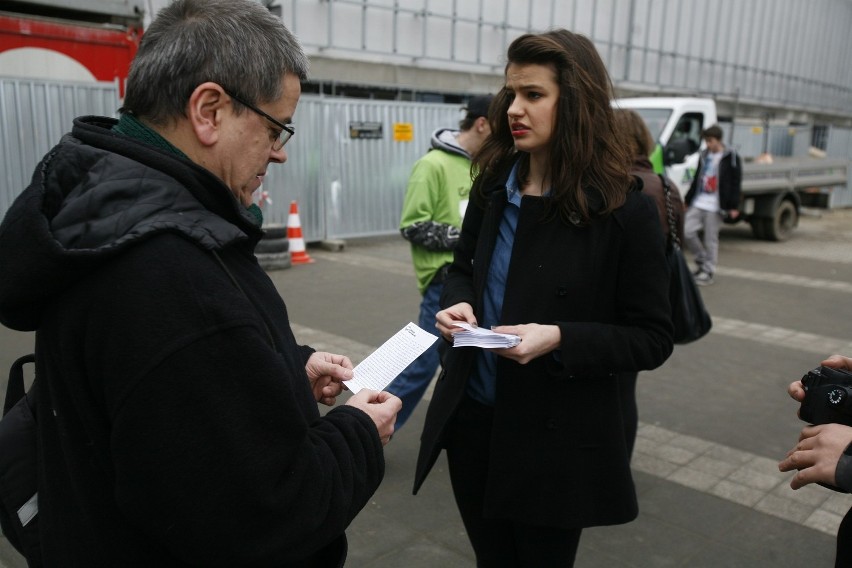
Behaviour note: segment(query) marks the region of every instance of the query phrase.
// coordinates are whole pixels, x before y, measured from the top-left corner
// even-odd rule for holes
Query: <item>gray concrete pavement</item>
[[[608,567],[831,567],[834,555],[834,532],[852,497],[816,487],[793,492],[787,485],[790,476],[778,474],[775,464],[794,443],[802,425],[795,416],[795,404],[786,397],[786,385],[831,352],[852,353],[852,321],[848,307],[852,298],[852,211],[833,211],[818,217],[805,217],[790,242],[780,244],[754,241],[745,227],[724,228],[716,285],[701,289],[716,323],[712,332],[698,343],[679,347],[663,368],[639,375],[638,396],[641,425],[633,464],[639,493],[640,517],[628,525],[585,530],[576,563],[579,568]],[[417,315],[418,300],[406,245],[397,237],[350,241],[343,253],[309,249],[316,263],[270,273],[287,304],[298,339],[316,347],[348,354],[357,362]],[[440,460],[418,496],[411,496],[412,474],[426,405],[425,401],[386,448],[387,468],[385,482],[351,526],[349,566],[370,568],[417,567],[473,567],[475,562],[452,498],[444,460]],[[0,335],[0,370],[8,367],[14,357],[31,349],[32,335],[1,330]],[[24,566],[0,539],[0,568]]]

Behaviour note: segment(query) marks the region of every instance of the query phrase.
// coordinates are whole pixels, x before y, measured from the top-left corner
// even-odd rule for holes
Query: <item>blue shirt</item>
[[[478,319],[478,326],[485,327],[500,325],[500,320],[508,272],[520,210],[522,196],[518,185],[517,172],[518,163],[516,162],[511,171],[506,182],[506,189],[508,201],[501,220],[486,282],[483,299],[483,312]],[[496,362],[497,356],[487,349],[480,349],[467,387],[467,394],[477,401],[490,406],[494,406],[496,399]]]

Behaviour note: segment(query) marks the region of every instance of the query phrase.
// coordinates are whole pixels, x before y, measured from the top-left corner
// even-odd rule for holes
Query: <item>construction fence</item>
[[[297,200],[305,240],[311,242],[391,234],[396,233],[408,177],[413,163],[428,150],[432,132],[441,127],[455,128],[464,115],[458,105],[304,96],[300,101],[294,120],[297,133],[287,147],[288,164],[269,167],[262,189],[267,197],[261,201],[266,224],[286,224],[291,200]],[[0,77],[0,215],[4,214],[14,199],[29,183],[33,170],[42,157],[71,128],[73,117],[85,115],[115,116],[120,104],[117,85],[109,83],[76,83]],[[810,145],[810,128],[773,127],[768,134],[769,150],[778,155],[804,156]],[[762,153],[767,140],[765,132],[745,125],[722,125],[733,137],[733,143],[747,159]],[[852,130],[829,127],[825,152],[830,156],[852,159]],[[830,202],[831,207],[851,206],[850,190],[834,194]]]

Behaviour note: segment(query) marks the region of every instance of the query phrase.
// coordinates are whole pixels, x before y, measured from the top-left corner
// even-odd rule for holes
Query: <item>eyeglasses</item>
[[[243,99],[227,89],[223,89],[229,96],[259,115],[265,118],[281,130],[273,142],[272,147],[273,151],[279,151],[292,137],[295,133],[294,127],[286,125],[280,122],[255,106],[247,102]]]

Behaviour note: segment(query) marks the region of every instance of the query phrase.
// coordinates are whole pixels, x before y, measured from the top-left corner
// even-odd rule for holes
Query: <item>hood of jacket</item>
[[[437,130],[432,134],[431,141],[431,146],[430,150],[441,150],[452,154],[456,154],[471,160],[470,154],[458,144],[458,136],[461,132],[457,130],[443,128]]]
[[[261,233],[227,187],[212,173],[188,160],[111,131],[115,119],[96,117],[75,119],[73,129],[39,163],[28,186],[13,203],[0,225],[0,265],[4,269],[0,281],[0,322],[13,329],[27,331],[37,329],[44,309],[57,296],[126,248],[162,232],[173,232],[186,237],[205,249],[216,250],[234,242],[259,240]]]

